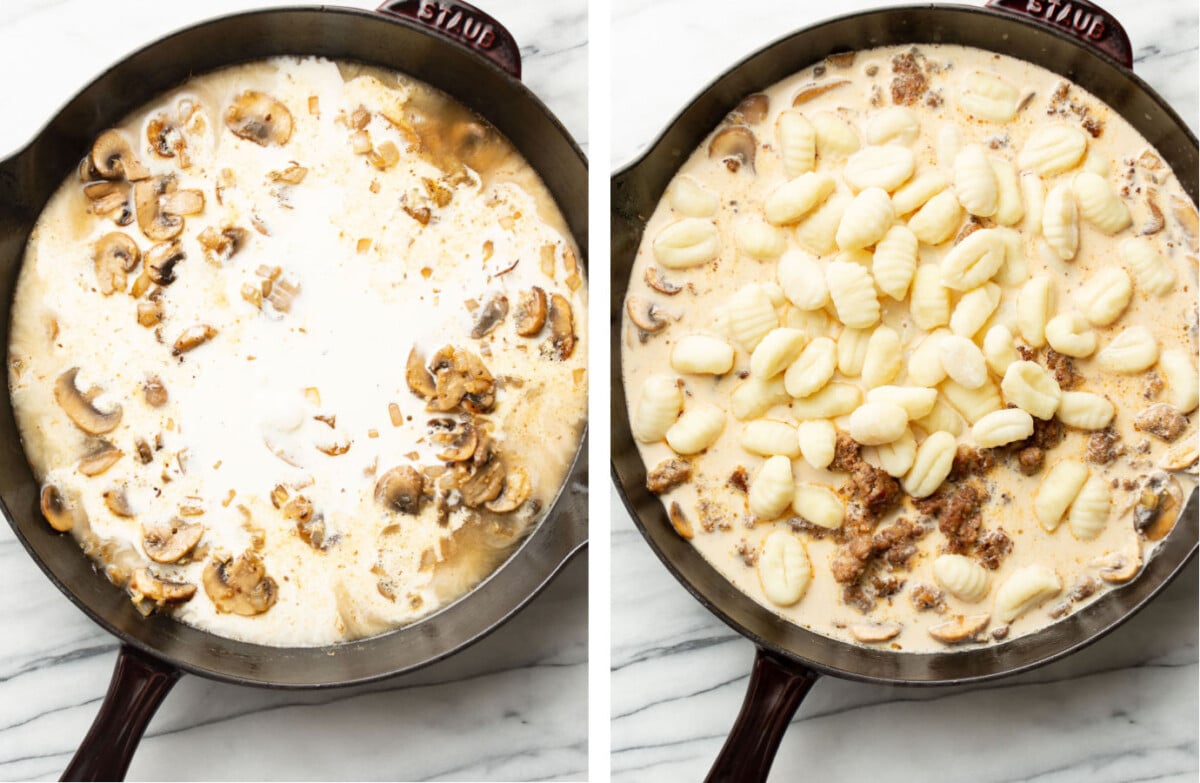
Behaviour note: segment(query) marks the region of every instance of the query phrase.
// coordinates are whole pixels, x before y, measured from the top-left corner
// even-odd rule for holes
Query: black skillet
[[[1197,140],[1177,114],[1132,71],[1132,54],[1127,36],[1113,18],[1089,3],[1053,4],[1039,0],[992,0],[988,8],[936,5],[898,7],[849,15],[803,29],[761,49],[728,70],[687,106],[641,158],[612,177],[611,399],[613,476],[623,500],[639,529],[665,566],[702,605],[756,645],[756,657],[744,703],[728,738],[708,776],[709,781],[765,781],[779,743],[800,703],[820,674],[887,685],[950,685],[988,680],[1021,672],[1073,653],[1107,634],[1153,598],[1186,564],[1198,547],[1197,492],[1192,492],[1174,528],[1136,579],[1040,632],[991,647],[934,654],[900,654],[836,641],[784,622],[731,585],[691,545],[675,533],[659,500],[645,489],[645,470],[631,433],[621,369],[621,315],[631,269],[646,223],[680,164],[741,99],[833,54],[893,44],[951,43],[995,51],[1032,62],[1070,79],[1111,105],[1164,155],[1193,201],[1197,200]]]
[[[555,117],[520,81],[520,53],[511,35],[493,18],[460,1],[402,0],[383,4],[376,12],[326,7],[296,7],[239,14],[199,24],[159,40],[117,63],[74,97],[26,147],[0,164],[0,301],[10,302],[28,234],[51,194],[75,168],[97,135],[132,111],[192,76],[239,62],[280,55],[317,55],[392,68],[440,88],[492,123],[511,141],[547,183],[586,259],[587,241],[587,170],[584,155]],[[0,407],[0,506],[17,536],[48,577],[93,620],[122,641],[111,685],[95,723],[64,774],[64,779],[122,779],[148,721],[182,672],[234,683],[275,688],[328,688],[374,681],[433,663],[477,641],[516,613],[586,544],[587,440],[579,447],[567,480],[544,519],[497,571],[469,595],[422,621],[385,635],[325,648],[274,648],[237,642],[191,628],[163,616],[140,617],[125,594],[97,573],[71,536],[55,534],[40,516],[37,484],[25,459],[7,394]],[[1,342],[8,344],[8,318],[3,318]]]

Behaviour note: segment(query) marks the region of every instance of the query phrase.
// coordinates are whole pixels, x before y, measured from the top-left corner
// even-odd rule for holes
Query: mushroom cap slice
[[[61,374],[55,382],[54,393],[56,401],[75,425],[88,434],[99,435],[112,431],[121,421],[123,410],[119,404],[114,406],[112,412],[104,413],[93,407],[92,401],[103,392],[96,386],[85,392],[81,392],[76,386],[76,379],[80,367],[72,367]]]
[[[508,314],[509,304],[507,297],[501,294],[497,294],[488,298],[479,310],[471,332],[471,337],[475,339],[481,339],[495,330]]]
[[[94,446],[80,461],[77,467],[78,471],[88,477],[99,475],[105,472],[115,464],[125,453],[105,439],[98,439]]]
[[[757,145],[757,140],[753,132],[745,126],[733,125],[724,128],[717,132],[710,142],[708,149],[708,158],[722,160],[731,172],[737,172],[744,166],[753,172]]]
[[[150,248],[146,253],[145,262],[146,273],[153,282],[161,286],[168,286],[176,280],[175,266],[186,258],[181,244],[177,239],[158,243]]]
[[[190,583],[167,580],[153,575],[146,568],[138,568],[134,573],[129,584],[130,591],[150,599],[159,604],[181,603],[190,600],[196,592],[196,586]]]
[[[956,643],[972,639],[985,629],[990,620],[990,613],[972,615],[959,615],[949,621],[934,626],[929,629],[930,636],[939,641],[949,644]]]
[[[111,512],[117,516],[125,518],[131,518],[135,515],[129,502],[125,486],[114,486],[105,491],[102,496],[105,504]]]
[[[501,458],[494,457],[468,471],[456,467],[455,478],[459,481],[458,488],[463,497],[463,503],[472,508],[477,508],[500,497],[505,485],[505,467]]]
[[[466,350],[447,345],[440,349],[431,359],[428,367],[432,370],[435,392],[429,400],[429,409],[444,412],[452,411],[460,405],[466,410],[475,414],[488,413],[494,405],[496,388],[494,378],[478,356]]]
[[[406,381],[411,391],[418,396],[428,400],[435,395],[436,389],[433,378],[426,366],[424,356],[414,344],[410,351],[406,365]]]
[[[572,310],[570,305],[566,298],[558,294],[552,294],[549,312],[549,318],[551,333],[549,354],[555,359],[561,361],[565,360],[573,354],[576,342]]]
[[[644,279],[648,286],[662,294],[669,296],[674,296],[683,290],[683,286],[665,279],[657,266],[652,265],[647,267],[644,275]]]
[[[261,560],[253,551],[248,550],[235,559],[228,556],[214,558],[206,567],[203,574],[203,584],[206,592],[219,612],[250,616],[255,616],[266,612],[276,603],[278,590],[276,581],[267,575],[265,567]]]
[[[732,118],[750,125],[761,123],[766,117],[769,110],[770,102],[768,96],[763,93],[754,93],[743,99],[731,113]]]
[[[493,500],[485,502],[485,506],[488,510],[498,513],[509,513],[516,510],[527,501],[531,493],[531,483],[528,475],[523,467],[517,466],[509,473],[505,480],[501,494]]]
[[[542,329],[545,323],[547,312],[547,299],[544,289],[534,286],[529,293],[521,293],[515,316],[515,326],[517,335],[528,337],[537,335]]]
[[[678,535],[687,540],[691,540],[694,536],[694,526],[677,501],[673,501],[669,511],[669,520]]]
[[[216,328],[207,324],[196,324],[185,329],[176,340],[173,346],[174,353],[178,355],[187,352],[196,348],[212,339],[218,332]]]
[[[430,423],[436,425],[434,440],[448,447],[437,455],[438,459],[445,462],[462,462],[471,458],[474,454],[479,443],[478,431],[471,421],[454,422],[450,420],[435,420]],[[446,422],[446,426],[439,426],[441,422]]]
[[[147,556],[152,560],[159,563],[176,563],[191,552],[204,534],[204,526],[198,523],[188,522],[177,518],[166,522],[143,528],[143,548]]]
[[[239,94],[226,110],[224,116],[225,125],[237,136],[262,146],[276,145],[281,146],[287,143],[292,133],[293,125],[293,116],[283,103],[261,92],[250,90]]]
[[[412,466],[405,465],[393,468],[384,473],[377,481],[375,489],[375,500],[386,508],[403,514],[416,515],[419,511],[424,497],[425,477]]]
[[[104,179],[126,179],[130,181],[144,180],[150,176],[150,171],[136,159],[133,153],[131,145],[120,132],[114,129],[109,129],[102,133],[96,140],[89,155],[89,162],[91,169]]]
[[[158,177],[137,182],[134,187],[134,196],[135,212],[139,227],[148,238],[157,241],[172,239],[183,231],[184,221],[180,215],[167,212],[162,208],[161,197],[172,193],[177,187],[174,177]]]
[[[1097,568],[1100,578],[1107,582],[1118,584],[1127,582],[1134,578],[1141,571],[1142,561],[1140,546],[1136,542],[1126,551],[1114,551],[1090,561],[1089,565]]]
[[[669,321],[664,316],[662,309],[657,304],[646,301],[635,295],[630,295],[626,301],[626,310],[630,319],[637,328],[647,333],[656,333],[669,326]]]
[[[858,641],[866,643],[876,643],[889,640],[897,636],[903,628],[899,623],[891,622],[859,622],[850,626],[851,633]]]
[[[79,522],[82,511],[75,503],[70,500],[54,484],[46,484],[42,489],[40,495],[40,505],[42,513],[50,526],[58,532],[68,532]]]
[[[135,241],[123,232],[115,231],[103,235],[94,245],[94,265],[101,293],[107,296],[117,291],[124,292],[127,281],[127,273],[135,269],[140,259],[141,253]]]

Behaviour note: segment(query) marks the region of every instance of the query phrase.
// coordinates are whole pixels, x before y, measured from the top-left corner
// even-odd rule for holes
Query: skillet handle
[[[386,0],[375,10],[382,14],[412,20],[442,36],[464,44],[492,62],[519,80],[521,76],[521,58],[519,49],[513,37],[503,25],[490,15],[461,0]]]
[[[110,686],[91,728],[62,776],[63,781],[102,781],[123,780],[133,756],[150,720],[181,674],[180,670],[128,645],[121,645]]]
[[[1088,0],[1073,0],[1066,2],[1059,0],[987,0],[986,7],[1032,20],[1041,25],[1059,30],[1099,50],[1128,69],[1133,67],[1132,47],[1128,35],[1114,16]]]
[[[706,783],[760,783],[766,780],[781,740],[801,702],[817,679],[818,673],[758,648],[743,704],[724,745],[705,779]]]

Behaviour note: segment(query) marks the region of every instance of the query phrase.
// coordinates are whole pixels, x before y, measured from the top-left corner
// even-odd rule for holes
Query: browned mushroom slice
[[[754,168],[757,140],[753,132],[745,126],[736,125],[724,128],[716,133],[709,144],[708,151],[709,158],[723,161],[730,172],[738,172],[743,165],[753,173]]]
[[[160,286],[168,286],[176,280],[175,266],[186,258],[181,243],[177,240],[161,242],[153,246],[147,251],[145,259],[145,267],[147,274],[151,281]]]
[[[1172,476],[1164,472],[1156,471],[1144,477],[1140,492],[1133,509],[1134,528],[1139,531],[1150,541],[1158,541],[1165,537],[1176,524],[1183,498],[1183,493],[1178,481]]]
[[[176,190],[178,186],[173,176],[143,180],[134,185],[134,198],[135,212],[139,227],[148,238],[157,241],[172,239],[183,230],[184,220],[179,214],[165,211],[162,207],[162,198]]]
[[[866,643],[877,643],[889,640],[899,635],[902,629],[900,623],[890,622],[861,622],[850,625],[850,632],[858,641]]]
[[[80,461],[77,467],[78,471],[84,475],[89,477],[102,474],[114,465],[125,454],[110,442],[104,439],[97,439],[88,452]]]
[[[491,295],[480,308],[471,332],[471,338],[479,339],[489,334],[497,328],[507,315],[509,308],[508,298],[501,294]]]
[[[520,336],[528,337],[537,335],[542,329],[545,323],[547,312],[547,298],[544,290],[536,286],[528,293],[523,292],[520,296],[515,315],[515,323],[516,333]]]
[[[502,493],[496,499],[484,503],[487,509],[497,513],[509,513],[516,510],[527,501],[531,493],[531,483],[527,473],[524,468],[518,466],[511,471],[505,479]]]
[[[227,127],[237,136],[262,146],[277,145],[281,146],[287,143],[292,133],[293,117],[284,104],[259,91],[245,91],[239,95],[225,111],[224,120]]]
[[[667,327],[669,323],[662,310],[659,306],[653,303],[649,303],[634,294],[626,299],[626,310],[630,319],[637,328],[647,333],[656,333]]]
[[[730,120],[736,123],[744,123],[750,125],[758,124],[764,120],[769,110],[769,99],[767,95],[762,93],[756,93],[745,97],[731,113]]]
[[[89,157],[90,167],[103,179],[126,179],[132,181],[142,180],[150,176],[149,170],[138,161],[133,152],[130,144],[120,132],[111,129],[102,133],[95,142]]]
[[[1140,572],[1142,563],[1140,547],[1135,543],[1125,551],[1112,552],[1092,560],[1090,565],[1097,568],[1100,578],[1109,583],[1124,583],[1130,581]]]
[[[1192,248],[1196,248],[1198,237],[1200,237],[1200,217],[1195,206],[1189,201],[1174,194],[1171,198],[1172,212],[1175,218]]]
[[[246,244],[250,235],[246,229],[238,227],[226,227],[219,231],[214,227],[210,226],[200,233],[197,238],[200,245],[204,248],[206,260],[218,265],[228,260],[238,253]]]
[[[181,354],[192,350],[209,341],[218,333],[217,329],[207,324],[196,324],[185,329],[176,340],[173,347],[176,354]]]
[[[826,61],[833,67],[842,70],[850,68],[856,60],[856,51],[848,51],[831,54],[826,57]]]
[[[186,602],[192,598],[196,591],[196,586],[189,583],[167,580],[153,575],[146,568],[140,568],[135,571],[129,583],[129,588],[131,592],[149,599],[160,605]]]
[[[40,505],[42,513],[49,525],[58,532],[68,532],[82,520],[83,511],[73,499],[69,499],[54,484],[46,484],[42,489],[40,495]]]
[[[443,412],[451,411],[460,405],[470,413],[481,414],[491,411],[495,400],[495,380],[478,356],[468,351],[448,345],[439,350],[429,362],[436,390],[429,403],[430,409]]]
[[[127,274],[136,267],[140,259],[140,252],[135,241],[122,232],[111,232],[98,239],[94,247],[94,265],[100,290],[106,297],[117,291],[124,292],[127,282]]]
[[[103,493],[103,499],[105,504],[112,513],[118,516],[126,518],[132,518],[134,514],[128,499],[126,489],[124,485],[111,487]]]
[[[477,508],[490,501],[494,501],[500,496],[505,484],[505,467],[503,461],[498,457],[493,455],[487,461],[474,467],[467,476],[458,486],[460,492],[466,505],[472,508]],[[477,450],[476,458],[484,450]]]
[[[156,375],[152,375],[147,378],[143,385],[143,390],[146,401],[151,407],[160,407],[168,401],[168,392],[160,378]]]
[[[189,216],[203,212],[205,205],[205,198],[202,191],[194,189],[181,190],[177,189],[161,195],[159,202],[160,210],[170,215],[181,216]]]
[[[936,640],[948,644],[961,642],[973,639],[985,629],[990,620],[990,614],[979,614],[975,615],[957,615],[952,620],[931,627],[928,634]]]
[[[430,399],[435,395],[436,391],[433,378],[426,366],[424,356],[414,344],[410,351],[406,365],[406,380],[411,392],[425,399]]]
[[[164,114],[159,113],[148,121],[146,128],[146,136],[151,149],[157,156],[164,158],[178,157],[179,166],[186,169],[190,166],[190,158],[187,152],[187,143],[179,127],[169,118]]]
[[[189,522],[176,518],[166,522],[143,528],[143,548],[147,557],[156,562],[165,564],[178,562],[192,551],[204,534],[204,525],[197,523]]]
[[[437,455],[438,459],[445,462],[462,462],[471,458],[474,454],[479,442],[478,430],[470,421],[455,422],[451,420],[434,420],[431,424],[435,428],[433,439],[437,442],[447,447]]]
[[[297,520],[297,532],[301,539],[313,548],[319,551],[324,551],[327,544],[332,542],[327,538],[324,519],[322,514],[315,514],[306,519]]]
[[[547,352],[553,359],[561,361],[566,360],[573,354],[576,342],[572,309],[566,298],[558,294],[553,294],[551,298],[548,317],[551,335],[547,343],[549,349]]]
[[[54,393],[56,401],[76,426],[88,434],[98,435],[110,432],[120,423],[123,410],[119,404],[114,405],[110,412],[102,412],[94,407],[93,400],[103,392],[99,387],[94,387],[83,393],[76,386],[76,378],[79,371],[79,367],[73,367],[61,374],[55,382]]]
[[[823,82],[811,83],[803,86],[794,97],[792,103],[793,107],[800,106],[812,100],[837,88],[841,87],[850,83],[847,79],[836,79]]]
[[[645,282],[653,289],[658,292],[668,296],[672,296],[677,294],[683,290],[683,286],[669,281],[662,277],[660,270],[655,266],[647,266],[644,276]]]
[[[1195,469],[1200,455],[1197,444],[1194,438],[1178,443],[1166,450],[1160,459],[1159,466],[1167,470],[1176,471],[1184,471],[1190,468],[1192,473],[1196,473]]]
[[[203,574],[203,583],[205,591],[219,612],[236,614],[244,616],[256,616],[269,610],[277,600],[277,582],[267,574],[265,567],[260,558],[252,550],[248,550],[235,559],[228,556],[214,558],[206,567]]]
[[[1156,200],[1157,192],[1151,188],[1146,191],[1146,204],[1150,215],[1147,221],[1140,230],[1141,235],[1152,235],[1161,231],[1165,226],[1165,221],[1163,213]]]
[[[676,532],[684,539],[691,540],[694,536],[694,528],[691,520],[687,517],[679,503],[677,501],[673,501],[669,510],[669,519]]]
[[[425,485],[424,476],[410,465],[394,467],[383,474],[377,481],[374,494],[376,501],[385,507],[403,514],[415,515],[419,513],[424,495]]]
[[[130,183],[123,181],[111,181],[102,180],[87,183],[83,189],[84,195],[90,200],[89,211],[96,215],[111,216],[118,225],[125,226],[133,222],[134,214],[129,204],[131,189]]]
[[[137,320],[140,325],[147,328],[152,328],[161,323],[165,316],[165,312],[161,300],[156,300],[145,302],[139,302],[136,309],[137,315]]]

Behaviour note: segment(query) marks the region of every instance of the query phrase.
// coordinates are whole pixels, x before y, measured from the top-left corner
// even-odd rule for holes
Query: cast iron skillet
[[[954,43],[1005,53],[1060,73],[1112,105],[1165,156],[1194,202],[1197,197],[1197,141],[1182,121],[1153,90],[1129,70],[1132,59],[1127,37],[1113,19],[1091,5],[1077,21],[1081,33],[1012,15],[1008,11],[955,6],[912,6],[865,12],[834,19],[787,36],[736,64],[692,101],[642,157],[612,178],[611,418],[614,480],[629,512],[656,554],[688,591],[718,617],[756,644],[756,658],[743,707],[707,779],[711,781],[764,780],[786,728],[804,696],[820,674],[888,685],[944,685],[977,682],[1028,670],[1084,648],[1130,617],[1177,575],[1197,549],[1197,494],[1193,491],[1174,529],[1135,580],[1038,633],[981,649],[930,654],[898,654],[836,641],[784,622],[735,588],[674,531],[659,500],[645,489],[645,469],[631,433],[621,370],[621,317],[629,277],[645,224],[679,165],[740,100],[832,54],[891,44]],[[1003,0],[1003,4],[1024,10],[1027,0]],[[1107,53],[1096,51],[1097,37]]]
[[[406,0],[386,3],[376,12],[320,7],[300,7],[248,13],[214,20],[177,32],[125,58],[86,87],[63,108],[26,148],[0,164],[0,301],[10,303],[28,233],[51,194],[74,169],[98,133],[120,121],[124,115],[195,74],[244,61],[285,54],[316,55],[368,63],[401,71],[442,89],[490,121],[509,138],[543,178],[586,257],[587,239],[587,168],[583,154],[551,112],[519,81],[520,55],[513,38],[494,19],[460,2]],[[94,725],[64,775],[65,779],[115,779],[123,777],[144,729],[163,698],[183,671],[226,682],[277,688],[325,688],[373,681],[435,662],[475,642],[517,612],[586,544],[587,443],[580,445],[569,476],[547,515],[505,563],[469,595],[424,620],[388,634],[326,648],[275,648],[237,642],[206,633],[161,616],[140,617],[125,594],[97,573],[71,536],[55,534],[40,516],[37,484],[24,457],[8,395],[0,396],[0,507],[21,541],[49,578],[86,614],[122,641],[111,686]],[[0,319],[0,343],[8,346],[8,317]]]

